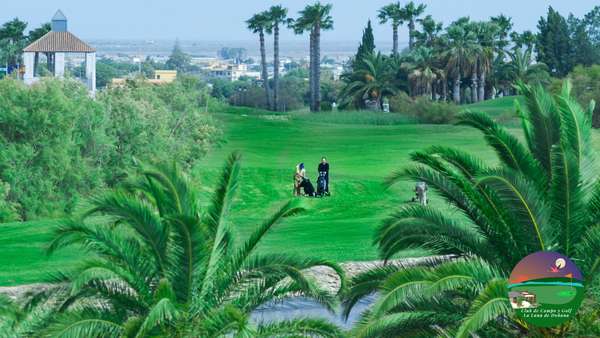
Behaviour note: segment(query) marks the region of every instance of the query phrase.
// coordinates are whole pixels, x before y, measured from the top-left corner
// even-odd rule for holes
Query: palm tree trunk
[[[397,24],[393,24],[393,55],[398,55],[398,26]]]
[[[309,53],[310,57],[309,64],[309,87],[310,97],[309,101],[310,111],[314,111],[314,103],[315,99],[314,90],[315,86],[314,81],[314,72],[315,74],[314,65],[314,48],[315,38],[314,27],[310,34],[310,42]]]
[[[264,90],[265,88],[266,104],[267,108],[270,109],[271,107],[269,85],[267,66],[266,57],[265,40],[264,33],[262,30],[259,34],[260,44],[261,61],[262,75],[261,74]]]
[[[414,38],[415,24],[414,19],[411,19],[409,22],[409,50],[412,50],[413,48],[414,42]]]
[[[274,77],[273,100],[273,110],[277,111],[279,108],[278,100],[279,84],[279,25],[277,22],[274,27]]]
[[[478,100],[478,91],[477,76],[477,72],[475,71],[474,70],[471,79],[471,99],[472,103],[476,103]]]
[[[321,72],[320,67],[320,25],[317,21],[315,29],[315,47],[314,45],[315,53],[315,89],[314,87],[315,93],[315,111],[320,111],[321,102],[320,87],[320,76]]]
[[[454,80],[453,91],[453,99],[456,104],[460,104],[461,100],[460,89],[461,89],[460,82],[460,76],[461,75],[457,74]]]
[[[444,77],[442,79],[442,101],[446,102],[448,98],[448,84],[447,79],[448,78]]]
[[[480,74],[479,89],[478,100],[480,101],[484,101],[485,99],[485,90],[486,78],[486,74],[485,70],[482,70]]]

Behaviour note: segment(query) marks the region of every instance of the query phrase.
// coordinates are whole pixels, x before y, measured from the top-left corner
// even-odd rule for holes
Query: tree
[[[0,327],[0,331],[3,337],[30,337],[38,335],[43,330],[44,330],[60,310],[66,297],[65,286],[50,286],[50,287],[31,292],[27,292],[16,299],[11,299],[5,295],[0,295]]]
[[[474,52],[477,48],[476,37],[468,24],[468,18],[462,18],[450,25],[447,29],[445,37],[447,45],[447,49],[444,53],[446,60],[446,72],[454,78],[453,83],[453,99],[456,104],[460,104],[461,100],[460,89],[461,91],[461,79],[464,74],[472,68],[474,57]]]
[[[541,17],[538,23],[538,30],[536,46],[537,61],[541,62],[547,65],[552,75],[562,77],[569,73],[572,68],[572,48],[567,20],[551,7],[549,7],[547,17]]]
[[[487,75],[492,71],[494,56],[497,54],[503,55],[505,43],[504,38],[507,35],[506,30],[508,28],[501,29],[499,24],[506,25],[506,19],[496,19],[496,21],[484,22],[478,22],[473,24],[473,30],[477,40],[477,48],[474,49],[475,56],[474,67],[473,69],[477,85],[473,90],[473,97],[475,102],[481,101],[485,100],[486,94],[485,90],[486,86]]]
[[[401,65],[408,70],[411,83],[411,96],[424,95],[430,99],[434,98],[433,84],[436,79],[443,78],[442,70],[437,68],[436,67],[437,56],[434,53],[433,49],[425,47],[417,47],[408,54],[407,60]]]
[[[512,48],[521,49],[521,48],[534,50],[535,44],[537,39],[535,34],[528,30],[521,33],[516,32],[512,32],[510,35],[513,44]]]
[[[567,21],[570,33],[572,50],[572,63],[573,67],[577,65],[589,66],[595,63],[598,58],[598,50],[593,45],[588,33],[585,21],[574,17],[571,13]]]
[[[206,210],[200,210],[199,192],[174,164],[160,164],[155,167],[143,168],[139,179],[129,181],[121,188],[92,198],[90,209],[80,218],[73,218],[59,227],[49,248],[50,252],[69,246],[88,249],[92,255],[73,272],[64,274],[70,285],[70,298],[64,314],[47,332],[53,336],[77,336],[110,337],[183,336],[206,337],[229,336],[263,336],[338,337],[341,331],[333,325],[319,319],[296,319],[280,322],[252,324],[249,319],[250,313],[262,304],[296,295],[312,298],[332,310],[336,297],[317,287],[314,281],[304,276],[301,271],[316,266],[329,266],[344,281],[343,270],[336,264],[321,259],[298,258],[283,254],[263,254],[255,251],[263,237],[278,224],[302,211],[290,202],[284,204],[246,239],[240,242],[236,241],[228,216],[233,203],[240,170],[240,155],[232,154],[227,160]],[[99,224],[88,219],[94,215],[108,215],[108,223]]]
[[[238,64],[244,61],[247,57],[247,50],[244,48],[240,48],[222,47],[218,52],[219,57],[220,57],[226,60],[234,60],[234,62]]]
[[[510,61],[504,65],[508,72],[512,83],[517,83],[522,82],[527,84],[540,85],[538,84],[548,85],[550,81],[550,77],[547,70],[547,66],[542,63],[535,63],[533,59],[532,50],[530,49],[515,49],[509,53]]]
[[[269,25],[269,20],[268,16],[266,12],[262,12],[254,15],[248,20],[246,21],[248,29],[254,33],[259,35],[260,50],[261,58],[261,76],[262,82],[265,92],[265,96],[266,104],[269,110],[271,107],[271,97],[270,92],[267,65],[266,57],[265,38],[265,32]]]
[[[399,26],[403,24],[404,17],[402,9],[400,2],[396,2],[387,5],[378,10],[378,17],[382,25],[390,21],[392,25],[393,35],[393,47],[392,54],[397,56],[398,52],[398,30]]]
[[[370,19],[366,27],[363,31],[363,35],[356,54],[354,58],[353,64],[360,65],[365,57],[367,57],[375,53],[375,46],[373,32]]]
[[[311,111],[316,112],[320,110],[321,101],[320,92],[320,48],[321,30],[333,30],[333,19],[330,14],[332,8],[332,4],[322,4],[318,2],[312,5],[307,5],[304,9],[299,12],[299,16],[292,24],[296,34],[302,34],[307,31],[310,31],[310,75]]]
[[[280,66],[279,49],[279,33],[280,25],[288,23],[287,13],[287,9],[282,7],[280,4],[276,6],[272,6],[267,13],[269,23],[268,30],[269,33],[273,32],[274,38],[274,59],[273,63],[274,67],[273,80],[273,110],[279,110],[279,70]]]
[[[362,106],[366,100],[374,101],[377,105],[377,109],[382,109],[383,97],[394,95],[396,92],[393,73],[390,68],[390,59],[379,53],[366,56],[354,72],[350,74],[345,75],[345,79],[346,84],[340,95],[342,98],[342,105],[346,105],[352,102],[357,102]]]
[[[586,27],[587,33],[590,39],[596,48],[600,47],[600,6],[596,6],[584,16],[583,21]]]
[[[440,44],[440,38],[439,34],[442,30],[443,27],[441,22],[436,22],[430,14],[425,17],[417,20],[421,25],[421,31],[414,31],[415,41],[415,47],[421,46],[431,48],[438,48]]]
[[[171,54],[165,65],[169,69],[176,70],[180,73],[185,73],[188,69],[190,65],[190,56],[183,51],[180,45],[179,40],[176,40]]]
[[[51,24],[49,23],[44,23],[39,27],[35,29],[30,31],[27,38],[29,43],[32,43],[42,37],[49,32],[50,32],[51,28]]]
[[[402,15],[403,21],[408,22],[409,34],[409,48],[411,51],[414,45],[415,29],[415,23],[418,19],[424,12],[427,6],[423,4],[416,5],[413,1],[411,1],[402,8]]]
[[[509,39],[513,25],[511,18],[502,14],[497,16],[491,17],[489,23],[495,25],[496,29],[494,40],[494,44],[497,52],[501,53],[508,47],[510,43]]]
[[[27,26],[27,23],[22,21],[15,17],[14,19],[3,24],[0,28],[0,59],[3,64],[7,65],[9,69],[14,69],[20,62],[22,50],[25,46],[27,42],[27,39],[25,35],[25,30]]]
[[[529,254],[550,249],[561,252],[577,261],[588,283],[598,282],[600,263],[600,228],[596,221],[600,215],[600,177],[597,170],[598,158],[592,142],[589,113],[571,98],[569,83],[565,83],[562,93],[554,97],[539,86],[520,85],[520,92],[525,98],[527,109],[515,108],[521,119],[524,142],[483,113],[465,112],[459,118],[459,124],[475,128],[482,132],[490,149],[498,155],[498,162],[488,163],[469,153],[441,145],[413,153],[411,157],[417,164],[392,174],[387,182],[391,184],[408,178],[428,183],[457,213],[428,206],[404,205],[382,223],[376,235],[381,258],[388,259],[408,248],[421,247],[439,255],[454,254],[458,259],[443,263],[431,259],[423,266],[408,268],[384,266],[362,274],[353,279],[345,296],[345,314],[365,295],[378,291],[381,295],[365,316],[359,327],[359,337],[390,336],[413,329],[426,335],[434,331],[452,332],[455,337],[486,336],[545,335],[566,334],[571,327],[569,323],[555,329],[538,329],[524,325],[516,318],[506,297],[508,289],[507,277],[516,263]]]

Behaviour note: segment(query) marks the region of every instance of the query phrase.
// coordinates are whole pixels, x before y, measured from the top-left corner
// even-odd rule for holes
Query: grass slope
[[[477,154],[487,161],[495,161],[494,154],[487,150],[479,133],[472,129],[445,125],[421,125],[407,124],[405,119],[395,114],[353,113],[338,113],[277,115],[246,109],[232,109],[229,113],[217,114],[223,122],[226,142],[209,154],[193,171],[193,176],[206,194],[212,186],[227,155],[236,150],[243,153],[243,164],[237,202],[231,214],[230,224],[244,238],[272,211],[292,196],[292,178],[295,164],[303,161],[312,180],[316,182],[316,166],[321,156],[327,156],[331,164],[331,197],[322,199],[303,199],[307,212],[276,227],[265,239],[260,249],[266,253],[293,253],[316,256],[340,261],[376,259],[378,254],[372,243],[373,231],[392,209],[412,198],[413,182],[405,182],[386,190],[382,183],[387,175],[409,164],[409,152],[433,145],[454,146]],[[82,253],[75,251],[64,251],[50,257],[45,256],[43,249],[47,244],[54,221],[0,224],[0,286],[43,281],[51,271],[71,266]],[[507,98],[485,103],[487,109],[505,107]],[[443,201],[433,196],[432,205],[441,206]]]

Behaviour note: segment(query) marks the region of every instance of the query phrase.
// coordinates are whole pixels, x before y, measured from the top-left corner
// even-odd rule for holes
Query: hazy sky
[[[300,9],[311,1],[289,0],[275,1],[253,0],[187,0],[95,0],[21,0],[15,1],[3,0],[0,9],[0,23],[16,17],[29,22],[31,29],[49,20],[57,9],[61,8],[69,20],[69,30],[85,39],[105,38],[124,39],[167,39],[235,41],[253,39],[252,35],[246,30],[244,21],[253,14],[275,4],[281,4],[289,8],[289,13],[295,16]],[[448,23],[461,16],[469,16],[474,19],[483,19],[502,13],[511,16],[517,30],[534,29],[540,16],[544,14],[549,4],[565,15],[571,12],[578,16],[583,15],[599,2],[591,0],[556,0],[552,1],[530,0],[431,0],[422,2],[428,5],[427,14],[431,14],[435,19]],[[330,0],[322,2],[333,3],[334,31],[323,33],[323,40],[358,40],[368,18],[376,19],[376,10],[392,0]],[[391,29],[387,26],[380,25],[374,22],[375,40],[391,39]],[[282,34],[282,39],[299,39],[288,31]],[[406,32],[404,27],[401,32],[401,40],[406,41]]]

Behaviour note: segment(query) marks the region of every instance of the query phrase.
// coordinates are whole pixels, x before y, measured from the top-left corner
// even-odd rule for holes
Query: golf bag
[[[327,190],[327,173],[325,172],[319,172],[319,175],[317,181],[317,196],[323,196],[326,194]]]
[[[304,191],[304,194],[311,197],[315,196],[315,189],[313,185],[308,178],[304,179],[301,185]]]

